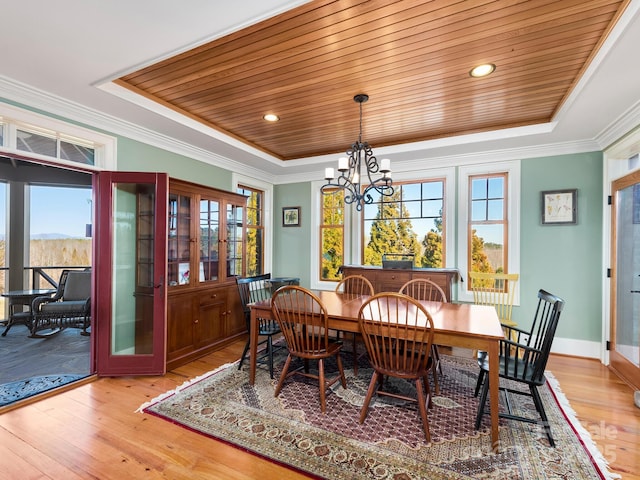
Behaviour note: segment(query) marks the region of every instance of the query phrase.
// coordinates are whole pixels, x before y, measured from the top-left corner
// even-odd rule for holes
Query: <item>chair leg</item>
[[[244,348],[239,365],[238,370],[241,370],[242,366],[248,351],[250,347],[250,340],[247,340],[247,342]]]
[[[429,384],[428,376],[424,376],[426,377],[423,377],[423,382],[426,393],[428,399],[428,403],[427,407],[429,408],[433,408],[432,396]]]
[[[488,394],[489,386],[488,378],[486,382],[485,380],[483,383],[482,391],[479,402],[477,415],[475,424],[475,428],[477,431],[480,427],[483,415]],[[485,371],[480,371],[483,373]]]
[[[326,408],[326,387],[325,378],[324,363],[324,359],[318,359],[318,372],[319,380],[320,396],[321,412],[325,414]]]
[[[276,388],[274,396],[278,397],[279,394],[283,385],[285,379],[286,379],[288,371],[292,358],[291,354],[290,353],[287,357],[286,361],[279,379],[278,384]]]
[[[436,349],[432,349],[432,372],[434,383],[435,391],[436,395],[439,395],[440,391],[438,375],[439,375],[438,370],[439,364],[440,364],[439,360],[436,360],[433,354],[438,350]]]
[[[424,431],[427,443],[431,442],[427,412],[426,403],[430,401],[430,394],[427,394],[429,398],[425,398],[424,390],[429,388],[428,385],[424,386],[424,379],[421,377],[415,380],[418,402],[419,412],[422,420],[423,426]]]
[[[347,388],[346,379],[344,372],[342,361],[339,352],[336,356],[336,361],[340,376],[341,380],[342,387],[346,389]]]
[[[439,350],[437,345],[433,344],[432,345],[432,352],[436,363],[434,368],[437,368],[440,374],[442,375],[442,366],[440,360]]]
[[[367,416],[370,402],[372,397],[374,393],[377,389],[380,378],[380,374],[376,371],[374,371],[367,392],[360,414],[359,423],[362,424]]]
[[[357,334],[353,332],[353,340],[352,344],[353,354],[353,362],[354,368],[353,366],[354,373],[357,377],[358,371],[358,362],[357,341]]]
[[[474,393],[474,397],[477,397],[482,386],[484,379],[485,375],[485,371],[481,369],[479,373]]]
[[[274,377],[273,346],[272,337],[270,334],[267,339],[267,348],[269,367],[270,378],[273,379]]]
[[[545,431],[551,447],[555,447],[555,442],[551,434],[550,424],[546,415],[542,401],[536,386],[530,384],[530,389],[533,399],[534,403],[539,414],[542,420]]]

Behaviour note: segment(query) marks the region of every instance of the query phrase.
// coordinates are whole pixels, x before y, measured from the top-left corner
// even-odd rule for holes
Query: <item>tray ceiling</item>
[[[317,0],[118,78],[115,83],[285,161],[342,152],[357,139],[359,127],[358,108],[352,97],[363,92],[371,98],[363,106],[363,139],[377,147],[550,122],[570,94],[628,2],[611,0],[515,1],[331,1]],[[497,65],[494,73],[484,78],[471,78],[470,68],[488,62]],[[271,124],[261,118],[267,113],[277,114],[281,120]]]

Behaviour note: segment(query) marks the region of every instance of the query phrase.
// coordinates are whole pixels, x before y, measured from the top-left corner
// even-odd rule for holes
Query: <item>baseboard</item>
[[[554,353],[577,357],[591,358],[600,360],[600,356],[601,346],[599,342],[595,342],[579,340],[567,338],[562,338],[556,337],[554,339],[551,351]],[[452,347],[451,352],[453,356],[469,357],[473,357],[473,351],[465,348]]]
[[[601,351],[601,342],[595,342],[565,338],[555,337],[552,346],[551,352],[566,355],[589,358],[600,359]]]

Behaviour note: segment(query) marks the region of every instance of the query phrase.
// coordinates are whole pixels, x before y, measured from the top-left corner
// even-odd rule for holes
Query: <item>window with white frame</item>
[[[353,209],[324,199],[334,195],[323,195],[320,191],[323,181],[312,182],[312,224],[320,226],[320,234],[311,236],[312,250],[318,254],[312,256],[311,273],[311,287],[319,289],[331,289],[335,287],[336,279],[329,279],[322,271],[327,265],[328,259],[334,260],[334,251],[328,245],[325,239],[332,238],[328,233],[342,231],[342,263],[346,265],[365,263],[367,248],[371,249],[371,231],[375,228],[386,226],[393,230],[398,222],[405,226],[412,225],[407,231],[408,236],[416,240],[411,246],[420,253],[418,267],[423,266],[423,258],[428,263],[432,261],[443,267],[454,267],[456,261],[455,242],[455,221],[447,222],[448,212],[455,212],[455,169],[450,167],[416,171],[395,173],[393,179],[396,192],[394,197],[383,202],[378,198],[376,203],[366,206],[360,214]],[[380,264],[372,261],[368,264]]]
[[[246,276],[258,275],[271,272],[272,266],[272,213],[273,185],[235,172],[232,175],[232,183],[235,187],[237,192],[247,195],[247,225],[245,238],[252,243],[247,245],[246,266]]]
[[[514,273],[519,273],[519,215],[520,161],[503,162],[459,167],[458,193],[459,191],[458,227],[460,232],[458,245],[459,257],[459,269],[465,281],[460,284],[459,300],[472,300],[472,294],[465,288],[469,284],[467,273],[471,271]],[[516,290],[516,302],[519,303],[519,295]]]
[[[115,169],[116,163],[115,153],[116,139],[112,137],[50,117],[0,103],[0,146],[4,152],[9,153],[13,152],[36,159],[40,158],[49,162],[71,165],[80,164],[88,168]]]

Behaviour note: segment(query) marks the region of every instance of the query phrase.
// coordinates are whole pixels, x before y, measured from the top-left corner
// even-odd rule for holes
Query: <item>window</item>
[[[382,265],[382,258],[385,253],[413,254],[415,267],[427,267],[440,268],[446,266],[445,217],[445,179],[431,179],[416,183],[394,183],[394,194],[390,196],[374,196],[374,203],[363,207],[363,248],[362,265]]]
[[[469,207],[468,236],[471,240],[467,245],[467,256],[470,271],[498,273],[508,273],[507,249],[508,245],[508,239],[506,234],[508,230],[507,211],[507,183],[508,177],[505,172],[486,176],[482,175],[469,177]]]
[[[252,276],[264,274],[264,266],[263,262],[264,258],[265,233],[264,222],[264,192],[260,190],[246,186],[238,185],[237,192],[248,197],[246,213],[247,213],[246,230],[246,260],[245,270],[247,276]]]
[[[519,273],[519,233],[520,229],[519,222],[520,161],[509,161],[460,166],[458,170],[458,206],[457,218],[459,232],[457,249],[460,254],[457,266],[463,276],[469,271],[492,271],[510,273]],[[473,301],[473,294],[467,289],[469,284],[465,276],[464,282],[459,282],[458,301]],[[519,304],[519,291],[516,287],[515,304]]]
[[[319,264],[320,281],[339,281],[341,277],[337,270],[344,264],[344,192],[338,189],[334,194],[321,195],[320,243],[321,247]]]
[[[8,152],[27,153],[35,158],[41,157],[49,161],[54,158],[59,164],[75,165],[80,164],[85,166],[109,169],[115,169],[116,145],[116,139],[79,126],[74,125],[49,117],[0,103],[0,147]]]

